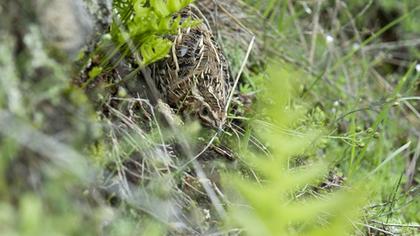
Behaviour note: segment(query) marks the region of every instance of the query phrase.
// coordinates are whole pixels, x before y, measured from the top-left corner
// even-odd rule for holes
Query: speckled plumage
[[[174,42],[170,58],[159,64],[157,72],[158,83],[158,87],[167,103],[179,114],[184,117],[192,119],[196,118],[200,120],[202,124],[212,127],[219,128],[225,123],[226,117],[226,104],[231,88],[227,61],[224,57],[220,49],[217,45],[209,28],[204,22],[193,28],[189,28],[182,31],[174,38]],[[190,9],[184,11],[182,17],[190,17],[194,19],[201,19]]]

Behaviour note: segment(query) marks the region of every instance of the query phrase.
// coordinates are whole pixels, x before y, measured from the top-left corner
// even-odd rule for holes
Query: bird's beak
[[[214,125],[217,130],[218,128],[218,131],[222,130],[224,123],[225,125],[226,118],[222,118],[224,119],[216,120],[214,124]]]

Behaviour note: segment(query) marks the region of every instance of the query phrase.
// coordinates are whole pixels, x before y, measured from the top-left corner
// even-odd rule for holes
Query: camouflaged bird
[[[172,49],[170,57],[157,65],[156,72],[158,88],[162,93],[165,101],[174,109],[176,113],[188,119],[199,119],[203,125],[221,129],[226,120],[226,110],[227,102],[231,88],[228,66],[227,62],[220,49],[217,45],[209,28],[205,23],[201,23],[197,26],[182,30],[178,35],[174,37]],[[197,15],[193,13],[192,8],[189,8],[181,13],[183,19],[188,17],[201,20]]]

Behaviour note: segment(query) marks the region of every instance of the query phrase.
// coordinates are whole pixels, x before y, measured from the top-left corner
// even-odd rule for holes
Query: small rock
[[[101,24],[106,24],[110,22],[110,8],[113,1],[105,0],[90,1],[76,0],[38,0],[36,3],[36,12],[39,19],[43,35],[48,43],[57,48],[67,53],[70,58],[74,58],[77,54],[89,41],[93,39],[94,31],[100,30],[104,28],[97,25]],[[104,12],[108,12],[108,16],[104,17]]]

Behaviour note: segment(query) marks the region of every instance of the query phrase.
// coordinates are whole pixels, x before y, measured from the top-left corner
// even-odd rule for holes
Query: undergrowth
[[[244,235],[345,235],[416,234],[419,228],[418,171],[419,142],[418,81],[420,67],[415,60],[420,50],[410,47],[414,40],[393,37],[410,37],[419,33],[413,24],[418,18],[419,8],[411,1],[370,1],[365,7],[358,3],[311,1],[248,1],[246,7],[266,25],[258,25],[260,21],[248,22],[250,31],[256,31],[256,48],[261,55],[249,57],[236,38],[220,37],[226,43],[221,42],[239,81],[235,109],[231,108],[230,123],[221,136],[215,138],[215,145],[227,145],[235,158],[228,160],[199,144],[207,141],[207,131],[196,122],[171,126],[160,121],[158,106],[154,107],[146,97],[132,96],[121,88],[111,92],[104,90],[95,95],[106,101],[100,107],[92,101],[89,89],[77,87],[70,79],[87,72],[73,74],[75,65],[55,57],[44,43],[37,24],[24,24],[22,32],[16,33],[11,25],[0,29],[0,197],[0,233],[6,235]],[[202,23],[179,15],[193,1],[187,0],[114,0],[112,23],[92,52],[85,53],[96,66],[87,73],[90,80],[107,80],[107,88],[124,81],[135,82],[138,70],[121,76],[115,68],[125,63],[130,70],[133,57],[138,53],[142,58],[135,58],[141,68],[168,56],[172,46],[171,37],[181,30]],[[388,15],[373,25],[368,25],[369,11]],[[4,14],[5,22],[12,22],[14,15]],[[254,104],[245,104],[245,99],[252,100]],[[404,51],[400,55],[394,48]],[[196,155],[204,150],[204,156]],[[22,13],[21,17],[32,19]]]
[[[357,221],[362,203],[365,199],[362,191],[355,186],[350,189],[332,190],[328,191],[314,187],[323,182],[328,173],[328,162],[322,159],[315,158],[304,160],[299,164],[298,159],[302,156],[307,155],[322,145],[320,141],[323,131],[313,123],[309,123],[301,117],[306,113],[303,103],[294,97],[296,92],[293,79],[300,75],[297,68],[284,64],[268,67],[268,76],[265,82],[266,86],[259,87],[264,91],[259,93],[259,105],[263,119],[251,123],[251,127],[270,151],[269,155],[253,151],[245,142],[240,152],[242,160],[257,174],[246,177],[231,173],[224,178],[225,184],[236,191],[229,200],[228,208],[231,221],[242,227],[247,234],[252,235],[343,235],[350,234],[356,229],[352,227],[352,221]]]
[[[137,0],[131,1],[121,0],[117,0],[113,2],[115,14],[114,19],[110,31],[111,35],[118,46],[120,52],[123,52],[131,47],[138,49],[142,57],[142,64],[146,65],[159,60],[167,56],[172,45],[172,41],[165,36],[177,34],[179,29],[191,27],[200,23],[189,18],[182,19],[180,15],[174,16],[184,8],[190,4],[193,0]]]
[[[307,80],[301,80],[301,97],[312,102],[312,111],[320,111],[324,126],[330,130],[323,147],[318,151],[322,156],[329,160],[333,168],[351,184],[368,181],[376,185],[366,193],[370,196],[370,202],[364,209],[366,213],[363,224],[367,234],[415,234],[418,230],[418,198],[418,169],[417,158],[419,137],[418,110],[418,82],[419,75],[418,54],[418,27],[413,26],[419,21],[419,9],[416,1],[357,1],[347,2],[303,1],[299,2],[270,0],[268,1],[247,1],[259,10],[274,25],[278,35],[286,36],[284,40],[275,41],[268,36],[264,44],[276,43],[283,53],[280,58],[301,67],[314,77]],[[275,51],[268,48],[268,54],[279,55]],[[289,47],[283,45],[297,45]]]

